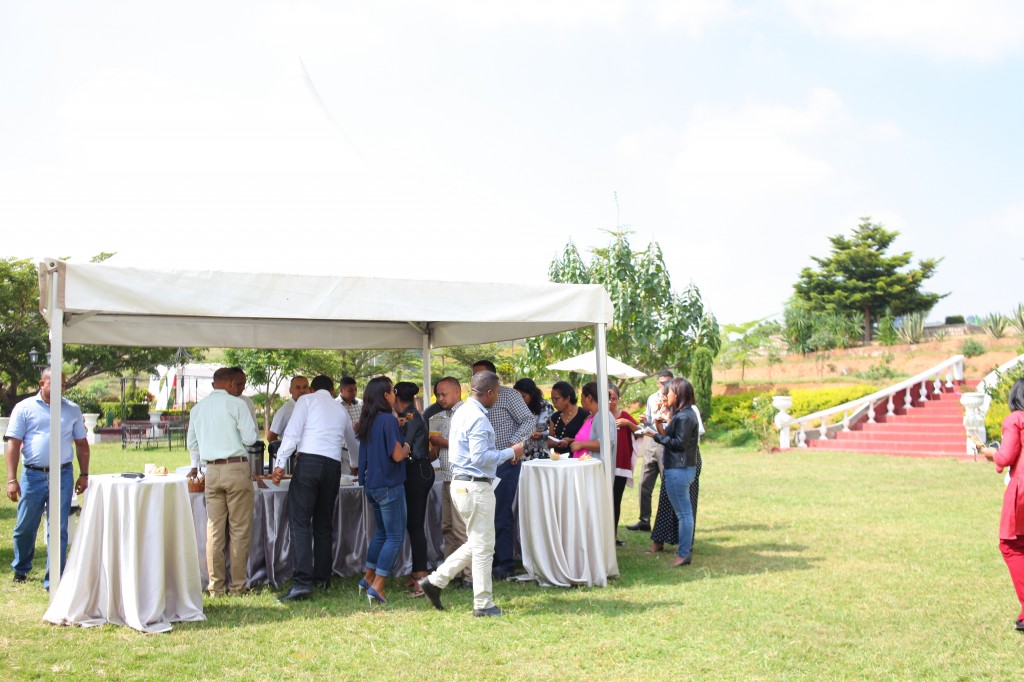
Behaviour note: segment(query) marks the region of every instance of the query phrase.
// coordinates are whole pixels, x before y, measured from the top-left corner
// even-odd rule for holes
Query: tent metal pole
[[[422,334],[422,355],[423,377],[423,404],[424,410],[433,402],[434,398],[431,380],[431,359],[430,354],[431,346],[429,329]]]
[[[51,604],[54,599],[59,586],[62,566],[60,549],[61,507],[61,426],[63,349],[63,311],[59,306],[59,289],[60,285],[58,263],[54,260],[48,260],[46,265],[50,282],[50,349],[51,353],[50,374],[50,405],[49,493],[48,502],[49,538],[47,551],[50,569],[50,579],[49,600]]]
[[[612,503],[617,454],[617,429],[610,413],[609,401],[606,336],[606,327],[603,322],[594,325],[595,337],[595,352],[597,360],[596,377],[599,412],[602,416],[600,423],[601,431],[601,457],[607,476],[606,492],[608,501],[608,513],[605,524],[611,537],[611,542],[614,548],[614,537],[615,533]],[[609,567],[618,574],[617,563]]]

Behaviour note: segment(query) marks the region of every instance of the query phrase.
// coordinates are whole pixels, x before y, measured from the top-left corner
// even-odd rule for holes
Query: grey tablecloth
[[[278,488],[268,481],[268,489],[256,489],[251,545],[247,568],[248,584],[252,586],[268,583],[278,588],[292,576],[293,568],[290,553],[290,536],[287,514],[287,480]],[[369,539],[375,530],[372,510],[360,486],[341,486],[336,504],[336,518],[334,530],[334,575],[347,576],[362,573]],[[438,480],[429,494],[425,528],[427,540],[428,567],[434,568],[444,560],[441,526],[440,496],[442,488]],[[201,575],[204,586],[209,582],[205,554],[207,517],[204,494],[192,493],[191,502]],[[407,535],[395,564],[394,575],[406,575],[412,571],[411,550]]]
[[[84,497],[81,516],[60,584],[53,601],[43,617],[53,623],[89,626],[109,623],[128,626],[144,632],[164,632],[171,629],[171,622],[206,620],[202,608],[202,588],[198,566],[190,557],[196,556],[195,535],[190,531],[192,517],[185,478],[178,476],[149,476],[142,480],[121,478],[118,474],[93,476]]]
[[[608,578],[618,576],[618,571],[612,523],[611,492],[603,465],[599,460],[582,461],[561,459],[557,461],[535,460],[524,463],[519,485],[519,521],[523,563],[529,578],[545,586],[569,586],[573,585],[606,586]]]

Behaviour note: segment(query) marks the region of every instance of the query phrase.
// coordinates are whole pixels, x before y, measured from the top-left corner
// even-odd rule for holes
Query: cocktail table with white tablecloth
[[[268,583],[278,588],[292,576],[293,570],[290,548],[290,536],[287,512],[287,492],[290,481],[286,478],[279,487],[267,479],[265,488],[257,488],[254,498],[254,516],[247,572],[247,585],[252,586]],[[348,576],[362,573],[367,546],[375,528],[373,513],[361,487],[356,485],[341,485],[337,499],[333,546],[333,574],[340,576]],[[443,542],[440,529],[440,496],[442,488],[439,480],[431,490],[428,499],[425,529],[427,544],[428,567],[433,569],[443,561]],[[206,554],[206,536],[207,518],[205,496],[201,493],[191,493],[191,502],[200,570],[204,586],[208,581]],[[412,571],[411,550],[407,536],[397,558],[393,575],[406,575]]]
[[[533,460],[524,463],[519,482],[519,522],[523,563],[529,577],[544,586],[606,586],[608,578],[618,576],[611,508],[611,491],[603,464],[597,459],[586,461],[564,458],[558,460]]]
[[[43,619],[53,623],[89,626],[109,623],[129,626],[144,632],[170,631],[172,622],[204,620],[200,574],[195,560],[196,548],[189,497],[185,478],[177,475],[149,476],[138,479],[112,474],[92,476],[84,497],[81,515],[58,590]]]

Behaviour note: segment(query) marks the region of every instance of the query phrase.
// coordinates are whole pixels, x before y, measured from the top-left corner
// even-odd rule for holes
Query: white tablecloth
[[[284,480],[279,488],[266,480],[267,489],[257,488],[254,500],[254,515],[246,582],[250,587],[268,583],[278,588],[293,575],[293,567],[290,552],[290,535],[287,512],[287,488],[290,481]],[[375,530],[372,510],[360,485],[341,486],[335,508],[336,513],[333,542],[333,574],[340,576],[362,574],[368,542]],[[441,530],[441,483],[438,479],[428,497],[425,527],[427,542],[428,568],[434,568],[444,560]],[[191,500],[200,570],[204,586],[208,581],[205,552],[207,517],[204,493],[192,493]],[[411,549],[407,534],[394,566],[393,575],[408,575],[412,569]]]
[[[618,576],[612,520],[611,493],[603,465],[599,460],[582,461],[561,459],[557,460],[534,460],[524,463],[519,484],[519,519],[523,563],[529,577],[544,586],[606,586],[608,578]]]
[[[93,476],[85,494],[81,516],[58,590],[43,619],[53,623],[89,626],[109,623],[128,626],[144,632],[165,632],[171,629],[171,622],[205,620],[202,605],[202,587],[195,557],[197,552],[186,480],[178,475],[148,476],[143,479],[122,478],[118,475]]]

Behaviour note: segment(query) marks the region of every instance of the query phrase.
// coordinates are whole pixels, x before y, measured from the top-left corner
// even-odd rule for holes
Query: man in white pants
[[[495,433],[487,416],[488,410],[497,400],[500,383],[497,375],[488,370],[473,375],[471,386],[472,395],[452,417],[449,439],[449,457],[453,474],[451,496],[457,511],[467,523],[467,541],[430,575],[418,582],[435,609],[444,610],[440,598],[441,591],[450,581],[459,576],[467,565],[472,565],[474,597],[473,615],[478,617],[503,615],[493,601],[491,573],[495,538],[495,499],[492,484],[498,465],[508,460],[519,462],[523,451],[522,442],[500,451],[495,448]]]

